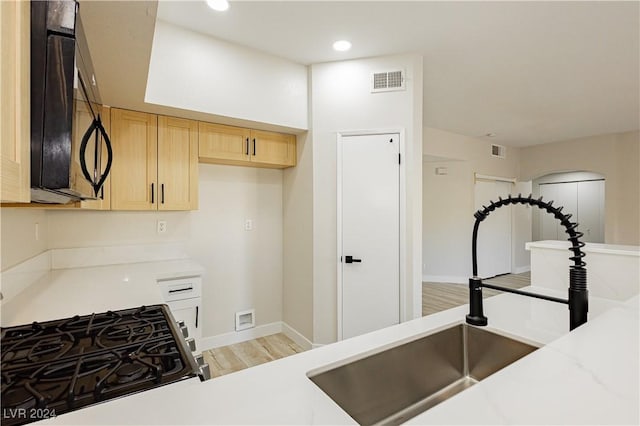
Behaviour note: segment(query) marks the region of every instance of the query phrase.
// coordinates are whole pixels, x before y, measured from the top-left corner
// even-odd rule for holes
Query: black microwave
[[[90,56],[83,30],[78,1],[72,0],[31,1],[31,198],[33,202],[52,203],[66,203],[72,201],[101,198],[103,194],[102,186],[110,171],[112,158],[111,144],[100,115],[102,106]]]

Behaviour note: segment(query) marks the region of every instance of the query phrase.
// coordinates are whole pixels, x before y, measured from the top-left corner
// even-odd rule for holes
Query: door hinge
[[[401,164],[401,155],[399,152],[398,157],[398,164]]]

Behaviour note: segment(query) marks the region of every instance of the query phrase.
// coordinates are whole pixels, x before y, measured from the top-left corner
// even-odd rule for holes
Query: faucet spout
[[[585,245],[580,239],[584,234],[576,230],[578,224],[570,221],[572,214],[562,214],[562,207],[553,207],[553,201],[547,202],[542,201],[542,197],[534,200],[531,195],[523,197],[519,193],[517,197],[508,196],[505,200],[501,198],[496,202],[491,201],[489,206],[484,206],[473,215],[476,219],[474,226],[472,240],[472,257],[473,277],[469,279],[469,313],[466,317],[467,323],[479,326],[486,326],[488,321],[483,311],[482,287],[494,289],[551,301],[568,304],[570,313],[570,331],[587,322],[588,306],[587,275],[586,264],[582,259],[586,254],[581,250]],[[493,211],[497,208],[513,204],[526,204],[540,208],[553,215],[565,228],[572,246],[568,249],[574,253],[570,258],[574,263],[570,266],[568,299],[561,299],[544,295],[483,283],[478,276],[477,257],[477,239],[479,224]]]

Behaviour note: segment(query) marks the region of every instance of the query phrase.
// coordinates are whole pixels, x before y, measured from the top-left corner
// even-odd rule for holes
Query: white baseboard
[[[528,266],[516,267],[515,267],[513,272],[511,273],[518,274],[526,272],[529,272],[531,269],[530,265],[526,265]]]
[[[281,321],[277,321],[271,323],[258,326],[253,328],[240,331],[235,331],[208,337],[202,337],[201,341],[199,351],[225,346],[279,333],[283,333],[292,340],[302,347],[303,349],[308,350],[317,346],[310,341],[303,335],[287,324]]]
[[[204,350],[219,347],[254,339],[282,332],[282,322],[279,321],[262,325],[249,329],[236,332],[236,331],[231,332],[208,337],[203,337],[201,340],[201,346],[200,350]]]
[[[296,343],[302,348],[306,350],[312,349],[314,347],[313,343],[309,340],[303,335],[293,328],[286,323],[282,321],[282,332],[288,337]]]
[[[462,284],[467,284],[470,277],[458,276],[445,276],[427,275],[423,275],[423,282],[451,283]]]

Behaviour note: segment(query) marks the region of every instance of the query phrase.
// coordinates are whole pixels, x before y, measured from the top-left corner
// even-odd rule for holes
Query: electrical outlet
[[[166,233],[167,229],[167,222],[165,221],[158,221],[157,224],[157,233],[159,234]]]
[[[245,230],[247,231],[251,231],[253,228],[253,221],[250,219],[246,219],[245,222]]]

